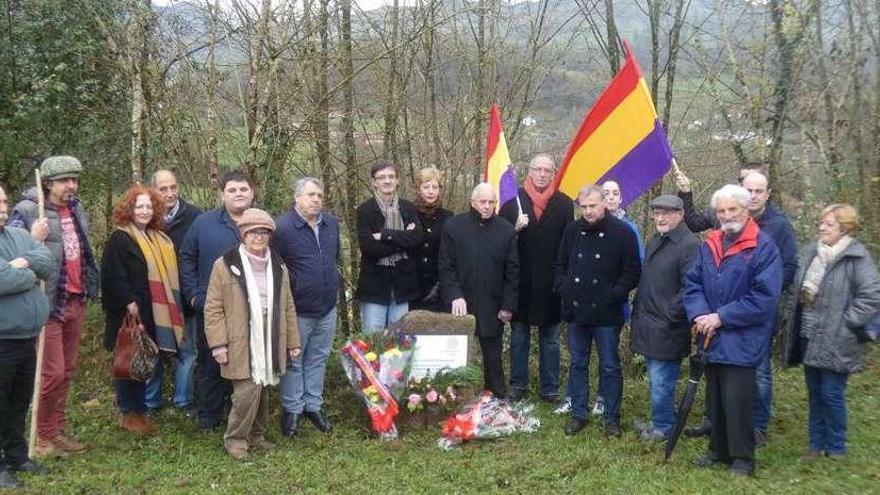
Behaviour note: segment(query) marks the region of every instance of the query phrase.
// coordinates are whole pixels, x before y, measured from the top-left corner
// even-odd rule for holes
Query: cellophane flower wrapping
[[[394,421],[400,410],[399,404],[406,389],[414,349],[415,337],[399,331],[385,331],[352,339],[346,342],[341,351],[342,366],[349,381],[365,405],[371,421],[371,428],[383,439],[397,438],[398,432]]]
[[[482,395],[464,404],[458,412],[454,413],[446,420],[443,430],[443,437],[438,440],[438,446],[444,450],[449,450],[462,443],[476,439],[490,439],[509,435],[519,432],[533,432],[538,430],[540,426],[540,421],[534,414],[534,404],[522,402],[512,404],[508,401],[496,398],[489,391]]]

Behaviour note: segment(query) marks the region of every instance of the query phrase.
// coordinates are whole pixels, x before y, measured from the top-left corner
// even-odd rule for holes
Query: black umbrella
[[[669,459],[685,427],[689,413],[693,405],[697,392],[699,383],[701,378],[704,373],[705,363],[705,351],[708,347],[712,337],[702,339],[704,340],[698,344],[694,346],[696,350],[689,356],[690,369],[687,387],[680,401],[677,411],[676,423],[666,442],[665,453],[665,460]],[[692,342],[696,341],[696,333],[692,327]]]

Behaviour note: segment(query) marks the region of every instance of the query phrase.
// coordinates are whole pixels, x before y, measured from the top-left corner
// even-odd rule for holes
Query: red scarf
[[[539,221],[555,191],[552,187],[546,187],[542,193],[538,191],[531,178],[528,175],[523,185],[525,191],[531,200],[535,216],[535,220]]]

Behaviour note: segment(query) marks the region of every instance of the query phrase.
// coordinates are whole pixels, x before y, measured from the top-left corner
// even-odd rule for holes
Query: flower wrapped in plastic
[[[342,364],[349,381],[367,408],[372,428],[381,438],[390,439],[396,438],[398,434],[394,421],[400,411],[399,402],[405,390],[413,354],[415,337],[401,331],[386,331],[350,340],[341,349]]]
[[[464,404],[459,411],[451,415],[446,421],[443,428],[443,437],[438,440],[438,446],[444,450],[449,450],[459,444],[476,439],[487,439],[510,435],[517,432],[535,432],[540,426],[540,421],[533,414],[534,405],[521,402],[512,405],[509,401],[496,398],[489,391]]]

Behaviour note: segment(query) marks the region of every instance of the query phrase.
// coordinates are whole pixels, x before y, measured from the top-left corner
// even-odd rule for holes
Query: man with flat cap
[[[646,422],[636,421],[635,425],[642,439],[648,441],[664,441],[675,424],[675,394],[682,360],[689,354],[689,323],[683,303],[684,277],[699,247],[699,241],[684,223],[684,203],[678,196],[662,195],[649,202],[656,231],[648,241],[632,317],[631,347],[633,351],[645,356],[649,377],[649,389],[651,400],[651,420]]]

